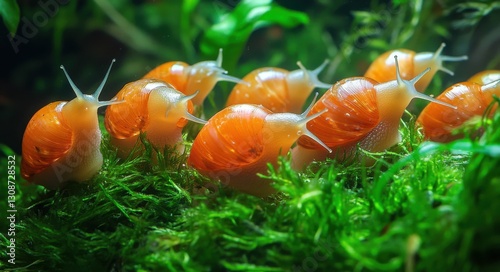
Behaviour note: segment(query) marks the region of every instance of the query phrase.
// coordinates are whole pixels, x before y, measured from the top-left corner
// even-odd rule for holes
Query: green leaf
[[[192,37],[191,33],[192,28],[190,23],[190,19],[194,11],[199,4],[199,0],[184,0],[182,6],[181,11],[180,26],[182,35],[179,35],[184,48],[189,56],[192,57],[194,56],[194,48],[192,45]]]
[[[227,61],[224,67],[227,69],[234,68],[238,59],[242,52],[243,48],[252,32],[259,28],[275,24],[288,28],[294,27],[301,24],[306,24],[310,21],[308,17],[305,13],[287,9],[273,3],[272,0],[261,0],[257,1],[243,0],[237,5],[233,11],[222,16],[220,21],[207,30],[201,42],[200,47],[201,51],[208,56],[215,56],[220,48],[224,48],[224,56]]]
[[[15,35],[20,19],[20,10],[16,0],[2,0],[4,1],[0,1],[0,14],[3,18],[4,23],[7,28],[13,37]]]

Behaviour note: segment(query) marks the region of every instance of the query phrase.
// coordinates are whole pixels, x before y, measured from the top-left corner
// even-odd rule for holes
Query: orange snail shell
[[[189,76],[186,72],[186,68],[190,66],[187,63],[178,61],[170,61],[172,62],[167,62],[156,67],[143,76],[143,79],[157,79],[161,80],[170,84],[177,90],[181,92],[186,94],[186,88],[188,77]]]
[[[177,90],[186,95],[192,95],[197,93],[199,94],[192,98],[192,103],[196,106],[201,105],[206,97],[214,87],[218,81],[241,82],[241,80],[235,77],[226,74],[227,72],[221,67],[222,63],[222,49],[220,49],[218,58],[214,61],[204,61],[191,65],[178,61],[171,61],[158,66],[146,74],[142,79],[155,79],[170,83]]]
[[[270,110],[252,105],[241,104],[234,106],[225,108],[212,117],[199,133],[192,147],[188,163],[200,171],[204,172],[236,169],[255,161],[262,155],[264,136],[262,131],[265,117],[272,113]],[[244,115],[246,118],[239,118]]]
[[[157,83],[163,84],[158,81],[150,79],[151,80],[140,80],[126,84],[116,96],[116,100],[123,100],[127,102],[108,107],[106,111],[105,126],[109,133],[114,137],[120,139],[128,138],[140,134],[141,130],[149,124],[148,102],[152,89],[145,88],[146,84]],[[180,118],[176,124],[177,127],[181,128],[185,126],[188,120],[184,118]],[[191,101],[188,101],[188,112],[193,113],[193,105]],[[166,83],[165,87],[173,88],[173,86]]]
[[[244,81],[250,83],[250,85],[242,84],[238,84],[235,86],[230,94],[225,107],[238,104],[260,104],[274,112],[287,112],[291,111],[288,106],[290,103],[290,99],[287,88],[286,77],[289,72],[286,69],[265,67],[254,70],[241,79]]]
[[[203,175],[219,181],[224,184],[244,192],[258,196],[266,196],[275,192],[269,181],[259,178],[255,173],[266,173],[268,162],[275,164],[279,152],[276,152],[274,160],[264,153],[264,140],[269,135],[264,135],[263,130],[265,119],[272,112],[262,107],[253,105],[241,104],[228,107],[215,114],[201,130],[193,143],[188,161],[188,165],[192,166]],[[284,148],[286,153],[288,148]]]
[[[306,127],[306,123],[324,112],[307,117],[308,110],[301,115],[290,113],[273,113],[261,106],[245,104],[238,104],[226,108],[214,115],[200,131],[193,143],[188,160],[188,164],[197,170],[203,175],[220,181],[224,184],[243,192],[258,196],[266,196],[275,192],[269,181],[258,177],[256,173],[266,173],[268,162],[276,166],[278,156],[286,154],[297,139],[302,135],[306,135],[319,141],[316,136],[310,133]]]
[[[387,82],[396,79],[394,72],[395,68],[394,56],[397,54],[400,68],[400,73],[402,78],[408,80],[423,72],[426,68],[430,67],[431,71],[424,75],[415,85],[416,90],[422,92],[427,88],[436,72],[440,70],[452,75],[454,73],[442,66],[442,61],[459,61],[466,60],[467,56],[460,56],[456,57],[452,56],[443,56],[441,53],[445,45],[443,42],[440,47],[434,53],[430,52],[423,52],[417,53],[413,51],[405,49],[400,49],[388,51],[379,56],[370,66],[364,75],[364,77],[368,77],[380,82]]]
[[[477,73],[467,80],[469,82],[473,82],[481,85],[485,85],[492,82],[500,79],[500,70],[487,70]]]
[[[363,137],[377,125],[380,120],[374,86],[379,83],[369,78],[357,77],[342,80],[333,85],[316,103],[311,110],[309,114],[313,114],[322,111],[326,108],[328,111],[319,118],[314,119],[309,122],[307,126],[309,130],[314,132],[328,147],[336,147],[349,144],[357,141]],[[299,144],[305,147],[313,149],[322,149],[317,143],[304,136],[299,139]]]
[[[111,137],[111,141],[114,146],[118,147],[119,156],[123,158],[129,155],[133,148],[137,143],[141,132],[146,132],[146,137],[155,148],[160,148],[177,146],[177,152],[182,153],[184,149],[182,142],[182,129],[187,123],[188,119],[201,123],[205,122],[191,115],[193,111],[193,103],[189,100],[194,96],[186,96],[174,89],[172,85],[159,80],[151,79],[142,79],[126,84],[116,96],[116,99],[125,101],[125,103],[113,105],[107,108],[105,116],[105,126]]]
[[[378,82],[387,82],[395,79],[394,69],[395,70],[394,56],[397,55],[400,68],[401,77],[404,79],[411,79],[416,75],[414,65],[415,52],[410,50],[404,49],[399,49],[395,50],[387,51],[375,59],[364,74],[364,77],[367,77],[373,79]]]
[[[495,87],[493,86],[486,91],[481,89],[487,84],[500,79],[500,71],[485,71],[474,76],[467,82],[458,83],[451,86],[438,96],[437,99],[456,106],[457,110],[437,104],[429,104],[421,113],[418,118],[417,123],[422,126],[425,137],[430,140],[438,142],[448,142],[462,137],[462,135],[453,135],[452,131],[474,117],[482,116],[488,106],[493,100],[492,95],[500,96],[500,83]],[[495,104],[490,114],[490,117],[495,112],[497,105]]]
[[[72,81],[63,66],[61,66],[71,86],[77,97],[68,102],[53,102],[36,112],[29,122],[24,133],[22,144],[21,176],[31,182],[42,185],[50,189],[55,189],[61,187],[69,180],[81,182],[88,180],[100,170],[103,160],[100,150],[101,136],[97,114],[97,109],[102,106],[118,103],[120,101],[98,101],[98,97],[103,88],[113,64],[111,64],[101,84],[93,95],[83,95]]]
[[[66,154],[69,150],[72,144],[72,140],[73,132],[70,126],[65,122],[61,112],[62,107],[68,102],[58,101],[47,105],[35,113],[28,124],[23,137],[22,148],[23,152],[21,166],[21,173],[24,179],[29,180],[35,175],[44,170],[57,160]]]
[[[401,139],[399,128],[400,119],[404,111],[413,98],[419,98],[454,107],[418,92],[415,87],[416,83],[430,70],[428,69],[408,81],[400,77],[399,62],[395,55],[396,71],[396,80],[380,83],[370,78],[364,77],[357,77],[341,80],[330,88],[311,109],[310,115],[322,110],[329,109],[326,113],[308,123],[307,128],[323,142],[334,151],[329,155],[314,143],[303,137],[299,138],[298,145],[292,149],[292,167],[297,170],[302,169],[314,160],[321,160],[327,157],[343,160],[354,155],[357,145],[362,149],[372,152],[377,152],[385,150],[398,143]],[[372,163],[369,159],[364,163]]]
[[[280,112],[301,113],[304,104],[308,97],[315,87],[324,88],[330,88],[332,84],[327,84],[319,81],[318,75],[328,63],[326,59],[320,66],[313,70],[307,70],[300,62],[296,62],[300,68],[299,70],[289,71],[280,68],[268,67],[261,68],[254,70],[245,76],[240,83],[236,84],[231,92],[225,106],[240,104],[252,104],[261,105],[275,113]]]

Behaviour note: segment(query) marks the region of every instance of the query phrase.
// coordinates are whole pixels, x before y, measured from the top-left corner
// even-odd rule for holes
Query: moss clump
[[[461,140],[446,144],[427,143],[417,144],[421,136],[411,123],[402,128],[404,141],[392,151],[370,155],[377,160],[373,167],[365,167],[356,163],[346,165],[331,161],[316,163],[302,174],[291,170],[288,158],[281,158],[278,169],[271,168],[265,177],[272,180],[280,193],[265,200],[215,186],[184,165],[185,154],[173,156],[169,149],[159,154],[158,165],[151,165],[151,147],[147,145],[143,156],[122,161],[118,159],[106,136],[102,148],[105,159],[103,170],[87,184],[71,184],[63,190],[50,191],[18,182],[18,204],[16,239],[16,267],[25,267],[29,270],[80,270],[198,271],[202,270],[269,271],[348,270],[359,269],[396,271],[404,268],[408,271],[484,270],[500,267],[497,260],[500,222],[498,218],[500,188],[498,170],[500,162],[500,113],[496,113],[480,141]],[[1,247],[7,247],[6,232],[1,235]],[[2,259],[9,259],[2,250]]]
[[[373,167],[364,167],[359,164],[345,165],[331,161],[317,163],[301,174],[291,170],[288,158],[281,158],[278,169],[271,168],[265,178],[272,179],[280,194],[264,200],[215,186],[184,165],[185,155],[171,156],[168,149],[164,153],[170,158],[153,167],[149,162],[152,150],[147,146],[144,156],[123,161],[117,159],[106,137],[102,148],[106,159],[102,171],[88,184],[72,184],[61,191],[46,191],[37,187],[35,191],[27,193],[31,198],[19,199],[18,220],[16,236],[16,267],[29,266],[27,270],[79,270],[172,271],[229,270],[233,271],[344,270],[362,269],[373,270],[448,270],[452,269],[481,270],[499,267],[495,257],[498,250],[498,216],[499,177],[495,170],[500,162],[500,135],[496,129],[500,123],[500,114],[496,114],[481,141],[462,140],[446,144],[423,143],[419,146],[407,141],[420,135],[413,129],[403,129],[404,137],[397,153],[386,152]],[[18,191],[24,194],[33,188],[19,183]],[[6,246],[6,234],[2,233],[2,246]],[[8,259],[4,251],[1,258]],[[417,146],[413,151],[407,146]]]

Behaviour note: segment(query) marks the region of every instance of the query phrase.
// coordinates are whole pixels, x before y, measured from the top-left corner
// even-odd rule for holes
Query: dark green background
[[[203,34],[226,13],[230,12],[239,1],[201,1],[186,19],[181,16],[181,1],[134,1],[125,5],[119,1],[100,1],[109,3],[143,34],[150,38],[152,42],[116,38],[131,31],[115,26],[103,8],[92,1],[71,1],[67,4],[58,6],[58,10],[46,23],[37,28],[38,33],[28,40],[28,44],[20,44],[17,55],[8,40],[8,32],[4,25],[0,24],[1,71],[0,76],[0,108],[1,142],[12,148],[16,153],[20,153],[22,134],[31,116],[39,109],[50,102],[60,100],[70,100],[75,97],[59,67],[63,63],[81,91],[92,93],[101,80],[112,58],[117,60],[100,99],[110,99],[125,83],[138,79],[150,69],[163,62],[177,60],[193,63],[215,57],[199,51]],[[442,72],[438,72],[436,81],[427,92],[437,94],[443,87],[466,79],[474,73],[487,68],[500,69],[500,27],[498,23],[499,9],[484,17],[471,7],[460,8],[459,1],[425,1],[416,27],[408,26],[414,14],[406,1],[296,1],[275,1],[281,6],[303,12],[310,17],[309,24],[290,28],[283,28],[279,26],[267,26],[256,29],[250,37],[241,56],[235,59],[226,59],[225,66],[231,75],[242,77],[251,70],[264,66],[276,66],[291,70],[296,69],[295,61],[300,60],[309,68],[315,68],[324,58],[335,59],[346,48],[353,50],[340,57],[337,71],[329,70],[321,75],[321,80],[332,83],[345,77],[362,75],[369,63],[378,55],[388,49],[403,47],[418,51],[434,51],[442,41],[448,43],[444,53],[451,55],[468,54],[469,61],[447,65],[456,72],[456,77],[451,77]],[[19,1],[21,17],[31,22],[42,9],[36,1]],[[230,84],[218,84],[215,109],[207,106],[208,116],[223,105]],[[362,20],[353,15],[358,11],[371,14]],[[18,30],[18,35],[22,35],[25,22],[22,18]],[[188,23],[187,34],[181,26],[183,20]],[[477,1],[486,4],[492,1]],[[478,20],[468,20],[469,16]]]

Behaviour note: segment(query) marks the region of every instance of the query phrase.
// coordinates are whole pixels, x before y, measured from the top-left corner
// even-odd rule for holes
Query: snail
[[[311,71],[307,70],[299,61],[297,63],[300,69],[293,71],[289,71],[279,68],[275,68],[269,67],[256,69],[248,74],[242,79],[245,83],[238,83],[231,92],[227,101],[226,106],[238,104],[260,104],[266,108],[274,112],[285,112],[300,113],[307,98],[315,87],[324,88],[328,88],[332,85],[324,83],[318,80],[318,75],[328,63],[326,59],[319,67]]]
[[[323,114],[326,110],[307,116],[313,104],[302,114],[286,113],[274,113],[260,105],[242,104],[230,106],[215,114],[200,131],[193,143],[187,164],[194,168],[203,175],[220,181],[225,185],[246,193],[261,197],[267,196],[275,192],[269,181],[258,177],[256,173],[266,173],[268,162],[276,166],[278,157],[287,153],[294,142],[302,135],[309,137],[327,150],[331,151],[319,139],[306,128],[306,123]]]
[[[500,96],[500,71],[491,70],[482,72],[475,75],[465,82],[458,83],[451,86],[438,96],[437,99],[456,106],[458,109],[452,109],[435,104],[427,105],[418,117],[417,122],[422,128],[425,138],[432,141],[441,142],[449,142],[463,136],[453,131],[455,130],[474,118],[483,116],[487,107],[493,102],[493,95]],[[496,108],[496,103],[490,113],[491,118]]]
[[[408,80],[423,72],[426,68],[430,67],[432,72],[425,74],[423,78],[418,81],[415,86],[416,90],[422,92],[426,89],[436,72],[440,70],[452,75],[455,73],[442,66],[443,61],[458,61],[467,60],[467,56],[460,56],[456,57],[450,56],[443,56],[441,54],[446,44],[442,43],[435,53],[429,52],[423,52],[417,53],[413,51],[405,49],[392,50],[386,52],[377,58],[369,67],[363,77],[368,77],[373,79],[378,82],[387,82],[396,79],[393,72],[395,68],[394,58],[395,54],[399,57],[400,73],[402,79]]]
[[[314,142],[304,137],[300,137],[297,146],[292,149],[292,167],[297,170],[301,170],[313,160],[324,160],[327,156],[341,160],[353,154],[358,144],[362,149],[374,152],[382,151],[398,143],[402,139],[398,130],[401,117],[405,109],[413,98],[420,98],[452,107],[453,106],[430,97],[417,91],[414,85],[431,69],[428,68],[411,80],[406,80],[401,77],[399,69],[398,56],[395,55],[396,80],[380,83],[370,78],[362,77],[354,77],[341,80],[331,87],[315,104],[309,114],[315,114],[327,108],[328,112],[309,122],[306,127],[329,147],[334,151],[329,155]]]
[[[218,81],[226,81],[238,83],[242,83],[241,79],[226,74],[228,72],[222,68],[222,50],[220,48],[218,58],[214,61],[204,61],[191,65],[191,66],[184,62],[176,61],[167,62],[158,66],[143,76],[143,79],[158,79],[169,83],[177,90],[187,95],[192,95],[198,91],[198,95],[192,98],[192,103],[196,106],[201,105],[210,92]]]
[[[115,60],[113,60],[102,82],[92,96],[83,94],[73,82],[62,64],[61,68],[76,95],[74,99],[68,102],[62,101],[50,103],[36,112],[27,125],[22,142],[22,154],[21,171],[22,177],[30,182],[44,186],[49,189],[56,189],[61,187],[68,181],[84,182],[93,177],[101,169],[103,158],[100,151],[101,133],[99,127],[97,111],[99,107],[118,103],[122,101],[99,101],[98,98],[103,88]]]
[[[474,75],[467,80],[469,82],[473,82],[482,85],[484,85],[500,79],[500,70],[485,70]]]
[[[124,158],[128,156],[138,141],[141,132],[145,133],[148,140],[155,148],[174,147],[178,153],[182,153],[184,150],[182,135],[182,129],[186,125],[188,120],[203,124],[207,122],[192,115],[193,109],[192,99],[197,96],[197,92],[189,96],[185,95],[177,90],[171,85],[163,81],[154,79],[142,79],[126,84],[118,93],[114,99],[126,101],[123,103],[109,106],[106,110],[104,122],[106,129],[110,134],[111,142],[114,146],[118,148],[118,156]]]

